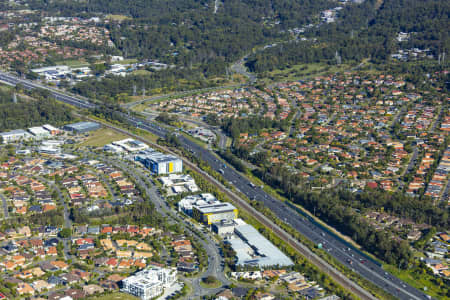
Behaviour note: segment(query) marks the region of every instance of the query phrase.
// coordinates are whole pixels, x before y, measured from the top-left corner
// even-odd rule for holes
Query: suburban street
[[[0,193],[0,198],[1,198],[4,211],[4,219],[7,219],[8,217],[8,212],[7,203],[6,199],[3,194]]]
[[[101,155],[101,159],[105,162],[127,172],[136,180],[136,184],[143,188],[148,196],[150,201],[154,204],[160,213],[173,223],[181,224],[185,230],[187,232],[196,238],[197,242],[199,242],[206,251],[208,258],[208,262],[207,269],[198,276],[186,279],[192,286],[194,290],[193,297],[198,297],[208,295],[213,295],[224,289],[222,288],[210,289],[202,287],[200,284],[201,279],[209,276],[213,276],[219,280],[224,287],[231,282],[224,276],[224,269],[221,265],[222,261],[219,248],[208,233],[204,234],[203,239],[196,234],[193,223],[188,220],[181,217],[169,207],[167,203],[157,191],[157,187],[148,178],[148,172],[136,166],[133,166],[117,159],[108,158]],[[98,159],[99,155],[97,154],[90,154]]]

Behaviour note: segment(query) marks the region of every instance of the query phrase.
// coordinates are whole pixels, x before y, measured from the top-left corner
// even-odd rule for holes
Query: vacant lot
[[[97,147],[101,147],[107,144],[118,140],[127,138],[127,136],[123,134],[114,131],[110,129],[104,128],[105,129],[100,129],[90,133],[86,140],[79,145],[80,147],[85,146]]]

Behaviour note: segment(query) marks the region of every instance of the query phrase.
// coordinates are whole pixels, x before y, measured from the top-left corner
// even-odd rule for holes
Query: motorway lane
[[[264,203],[264,205],[273,211],[277,217],[289,224],[307,238],[315,243],[323,242],[330,254],[342,263],[362,276],[396,297],[402,299],[431,299],[426,294],[406,284],[397,278],[383,270],[382,268],[370,261],[353,249],[346,246],[343,242],[331,235],[300,215],[294,210],[281,201],[272,197],[259,188],[250,187],[250,181],[226,164],[216,158],[212,153],[179,134],[178,138],[184,147],[195,155],[207,162],[215,171],[223,170],[223,177],[230,182],[240,191],[250,199],[255,199]],[[130,124],[149,131],[160,137],[166,137],[168,130],[158,125],[133,116],[124,115]],[[58,91],[49,88],[56,99],[82,108],[90,108],[95,107],[95,105],[74,97],[65,95]],[[11,84],[21,83],[27,88],[41,87],[41,86],[30,82],[18,79],[12,76],[0,72],[0,81],[5,81]]]

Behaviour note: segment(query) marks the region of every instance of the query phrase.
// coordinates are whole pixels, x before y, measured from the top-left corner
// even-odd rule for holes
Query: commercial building
[[[178,173],[182,172],[183,168],[183,164],[181,159],[175,156],[171,155],[164,154],[149,148],[148,150],[142,151],[137,155],[135,156],[135,160],[139,161],[144,164],[144,166],[151,170],[155,174],[160,175],[174,173]]]
[[[47,124],[43,125],[42,127],[45,129],[50,132],[51,135],[56,135],[62,132],[61,131],[60,129],[54,127],[54,126]]]
[[[129,138],[122,140],[113,142],[112,145],[118,146],[129,152],[136,152],[148,149],[149,147],[148,145],[140,141]]]
[[[215,224],[214,222],[212,225],[212,231],[222,237],[226,236],[230,236],[234,234],[234,230],[237,224],[235,221],[236,220],[223,220]]]
[[[169,195],[177,194],[185,192],[190,192],[192,193],[199,192],[199,189],[194,180],[189,174],[168,174],[170,175],[163,177],[158,178],[166,189]]]
[[[202,193],[204,194],[195,195],[191,195],[184,198],[178,202],[178,210],[190,216],[194,216],[193,215],[192,211],[194,206],[201,206],[220,203],[212,194],[208,193]]]
[[[65,125],[63,129],[67,131],[70,131],[76,133],[83,133],[96,130],[101,128],[101,125],[97,123],[93,122],[78,122],[80,123],[68,124],[70,125]]]
[[[51,133],[43,127],[39,126],[37,127],[32,127],[27,130],[33,135],[35,139],[42,139],[51,137]]]
[[[236,217],[237,219],[238,211],[236,207],[229,203],[223,202],[216,203],[199,206],[192,206],[192,215],[197,221],[202,222],[208,225],[219,222],[223,220],[234,220]]]
[[[243,265],[263,267],[274,266],[288,266],[293,265],[293,261],[263,236],[252,226],[239,219],[235,220],[237,224],[234,229],[234,236],[226,240],[231,246],[236,253],[237,259],[237,265]]]
[[[13,130],[8,132],[0,133],[0,137],[2,138],[4,144],[6,144],[12,142],[23,140],[27,140],[32,138],[33,137],[31,134],[24,130],[20,129],[16,130]]]
[[[177,278],[177,273],[176,269],[161,268],[157,267],[151,267],[146,269],[136,273],[136,274],[127,278],[122,281],[123,286],[122,291],[130,294],[134,296],[138,297],[143,300],[151,299],[157,297],[163,293],[165,288],[169,288],[176,282]]]
[[[30,70],[33,71],[31,72],[38,74],[40,78],[44,78],[49,81],[54,81],[59,80],[66,77],[67,75],[71,73],[71,68],[67,66],[63,65],[56,66],[52,66],[35,69]]]
[[[103,147],[103,151],[114,153],[121,153],[125,151],[122,147],[114,145],[115,144],[108,144]]]

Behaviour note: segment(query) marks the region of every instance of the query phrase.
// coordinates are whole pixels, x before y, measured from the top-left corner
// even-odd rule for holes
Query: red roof
[[[367,185],[368,188],[370,188],[374,189],[378,187],[378,184],[375,182],[368,182]]]

